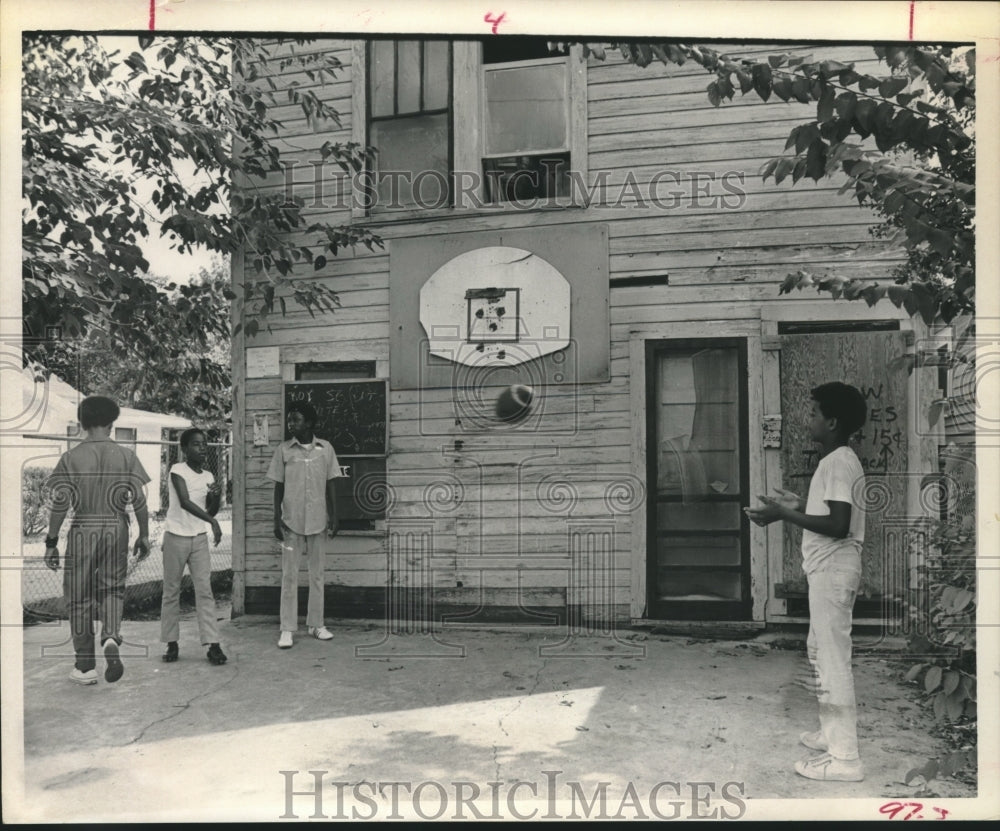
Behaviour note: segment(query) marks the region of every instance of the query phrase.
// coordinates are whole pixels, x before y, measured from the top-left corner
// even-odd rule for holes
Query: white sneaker
[[[82,685],[92,685],[97,683],[98,679],[96,668],[85,672],[78,669],[74,668],[69,676],[70,680]]]
[[[325,626],[317,628],[315,627],[309,627],[309,634],[320,640],[331,640],[334,636]]]
[[[278,647],[284,649],[291,648],[293,645],[293,633],[290,631],[282,631],[278,643]]]
[[[855,782],[864,780],[863,764],[860,760],[845,760],[834,758],[828,752],[822,755],[796,762],[794,767],[796,772],[800,775],[810,779],[825,781],[842,781]]]

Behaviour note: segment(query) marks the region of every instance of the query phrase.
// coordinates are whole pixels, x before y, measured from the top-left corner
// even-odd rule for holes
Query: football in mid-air
[[[496,415],[498,419],[508,422],[515,422],[526,416],[530,410],[534,395],[532,387],[521,384],[514,384],[503,390],[497,398],[496,407]]]

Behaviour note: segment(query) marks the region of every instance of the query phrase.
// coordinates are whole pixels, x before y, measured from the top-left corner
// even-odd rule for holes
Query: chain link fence
[[[46,567],[43,561],[49,513],[42,488],[52,468],[28,466],[22,470],[22,520],[21,573],[22,607],[27,615],[42,618],[66,618],[66,609],[63,594],[63,570],[53,571]],[[168,473],[171,465],[182,459],[177,439],[160,442],[161,448],[158,476],[152,471],[149,489],[158,488],[160,509],[149,515],[150,555],[140,562],[131,553],[137,534],[137,521],[130,514],[130,544],[124,603],[126,616],[158,609],[162,593],[162,561],[161,548],[169,496]],[[218,546],[212,546],[210,531],[209,540],[214,584],[225,581],[232,569],[232,517],[231,444],[215,442],[208,445],[205,466],[223,486],[221,507],[216,517],[224,534]],[[70,522],[68,517],[61,530],[59,548],[61,558],[65,556],[66,538]],[[190,589],[190,577],[186,572],[182,585],[182,593]]]

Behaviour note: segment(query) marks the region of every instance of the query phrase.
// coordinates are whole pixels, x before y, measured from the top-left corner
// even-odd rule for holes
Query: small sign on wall
[[[763,418],[763,448],[781,448],[781,437],[782,415],[765,415]]]
[[[255,414],[253,426],[253,445],[256,447],[268,446],[269,422],[267,414]]]
[[[246,377],[253,378],[274,377],[280,375],[279,347],[255,347],[246,349]]]

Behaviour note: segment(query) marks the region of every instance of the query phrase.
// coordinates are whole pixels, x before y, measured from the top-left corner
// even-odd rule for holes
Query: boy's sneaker
[[[107,663],[104,677],[106,682],[113,683],[119,680],[122,676],[124,672],[124,667],[120,657],[118,643],[112,638],[108,638],[104,645],[104,656]]]
[[[800,743],[808,748],[819,751],[827,751],[828,747],[821,730],[813,732],[804,732],[800,734]]]
[[[227,662],[227,657],[223,652],[219,644],[217,643],[213,643],[209,645],[206,657],[211,664],[216,665],[221,665]]]
[[[282,631],[278,643],[278,647],[284,649],[291,648],[293,645],[293,635],[291,631]]]
[[[165,662],[177,662],[179,655],[178,642],[168,642],[166,650],[163,654],[161,659]]]
[[[310,635],[320,640],[330,640],[335,636],[324,626],[322,627],[310,627],[308,631]]]
[[[95,669],[84,671],[74,668],[68,677],[74,682],[83,685],[93,685],[97,683],[98,679],[97,673]]]
[[[822,755],[799,761],[795,763],[795,771],[800,775],[809,779],[825,781],[842,781],[855,782],[864,780],[863,766],[860,760],[844,760],[833,758],[828,752]]]

